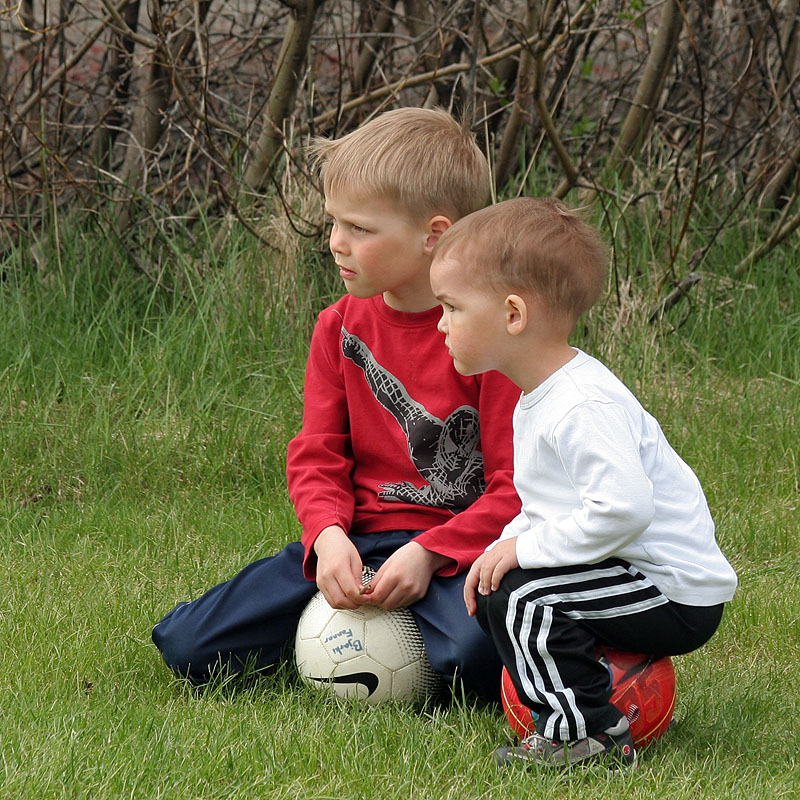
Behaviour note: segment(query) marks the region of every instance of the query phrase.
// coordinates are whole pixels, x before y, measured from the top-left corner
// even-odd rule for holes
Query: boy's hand
[[[469,616],[474,616],[477,607],[476,600],[476,589],[481,595],[488,596],[493,591],[497,590],[504,575],[512,569],[518,568],[519,564],[516,553],[516,536],[497,542],[492,549],[479,556],[471,567],[464,584],[464,595],[465,605]]]
[[[361,586],[362,563],[360,555],[345,531],[337,525],[332,525],[320,532],[313,546],[317,559],[316,583],[330,605],[338,609],[356,609],[365,602],[364,597],[360,594]]]
[[[447,557],[428,550],[416,542],[411,541],[399,548],[381,565],[372,581],[373,590],[362,598],[365,601],[389,610],[410,605],[420,599],[427,593],[433,574],[451,561]]]

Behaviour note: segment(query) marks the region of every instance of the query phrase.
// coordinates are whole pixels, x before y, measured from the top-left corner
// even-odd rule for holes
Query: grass
[[[316,257],[308,254],[293,279],[302,290],[286,301],[245,239],[218,255],[213,277],[182,283],[187,299],[166,295],[116,261],[116,252],[98,237],[84,231],[64,241],[60,276],[32,278],[23,253],[9,265],[0,292],[0,638],[1,798],[364,798],[518,798],[559,796],[644,798],[795,798],[800,782],[798,700],[799,597],[797,420],[800,416],[800,291],[797,243],[739,283],[726,280],[725,265],[739,262],[740,243],[721,244],[690,309],[680,305],[657,327],[640,323],[654,300],[648,286],[631,284],[620,305],[610,301],[590,318],[577,343],[606,358],[659,418],[674,445],[700,475],[718,524],[720,542],[739,573],[742,583],[717,636],[704,649],[676,660],[679,688],[676,726],[644,755],[635,774],[609,774],[597,768],[550,776],[495,770],[489,755],[509,732],[499,709],[457,700],[448,708],[364,707],[336,703],[303,688],[288,667],[235,691],[225,685],[201,692],[172,679],[149,640],[150,628],[168,609],[300,535],[282,478],[286,444],[300,423],[303,362],[314,313],[337,289],[323,278]]]

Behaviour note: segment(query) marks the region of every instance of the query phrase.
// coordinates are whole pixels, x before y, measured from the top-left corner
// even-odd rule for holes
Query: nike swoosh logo
[[[368,691],[368,697],[372,695],[378,687],[379,683],[379,677],[373,673],[365,672],[360,672],[347,675],[335,676],[329,678],[325,678],[312,676],[305,676],[307,680],[314,681],[321,683],[348,684],[362,684]]]

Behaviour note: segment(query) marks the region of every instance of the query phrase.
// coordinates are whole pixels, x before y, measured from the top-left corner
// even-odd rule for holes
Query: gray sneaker
[[[500,747],[495,754],[496,762],[502,765],[517,763],[530,766],[538,765],[549,768],[561,768],[579,764],[598,762],[605,762],[612,767],[625,767],[636,768],[637,757],[627,719],[623,716],[618,723],[602,732],[580,739],[567,742],[550,740],[537,733],[531,734],[522,741],[519,747]]]

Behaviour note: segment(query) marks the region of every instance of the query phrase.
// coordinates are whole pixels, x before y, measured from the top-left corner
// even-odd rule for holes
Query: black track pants
[[[478,596],[477,620],[492,637],[521,699],[538,712],[537,731],[548,738],[565,741],[581,738],[611,726],[619,719],[619,713],[609,702],[608,669],[595,658],[595,647],[601,644],[636,653],[676,655],[696,650],[712,636],[721,621],[723,606],[701,607],[683,605],[668,600],[648,578],[623,560],[611,559],[596,564],[544,569],[514,569],[505,575],[498,590],[487,597]]]

